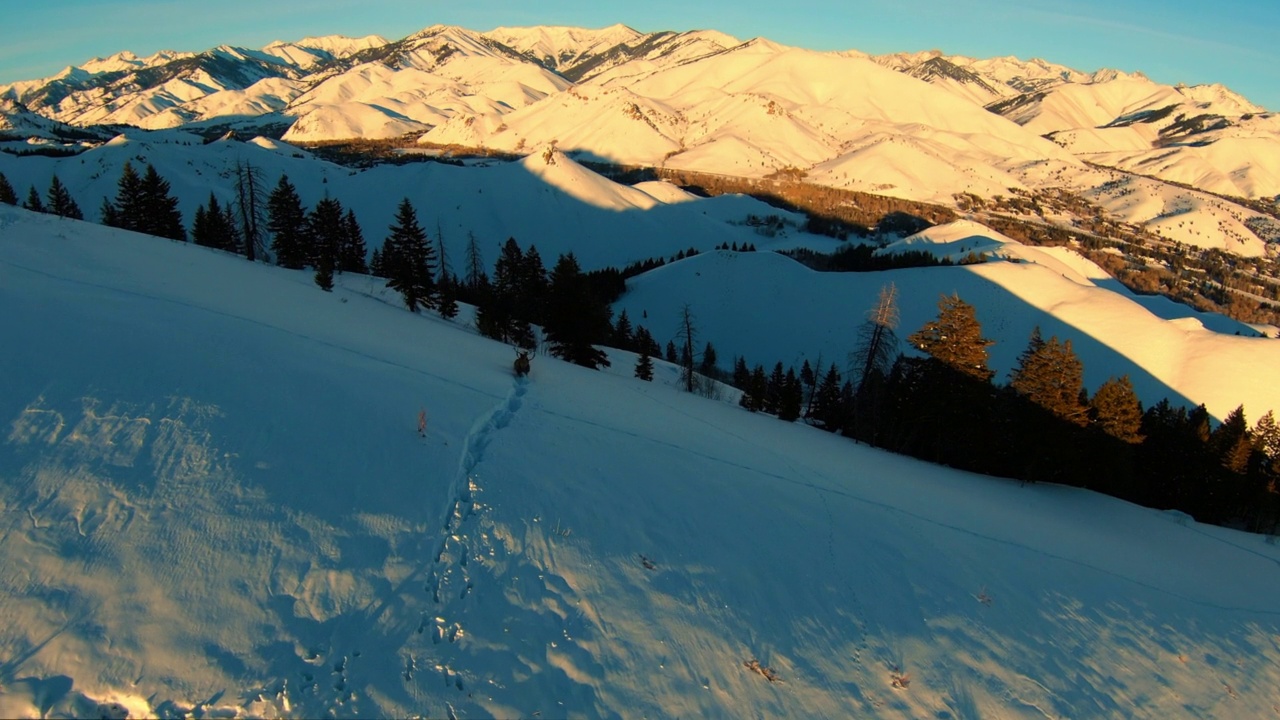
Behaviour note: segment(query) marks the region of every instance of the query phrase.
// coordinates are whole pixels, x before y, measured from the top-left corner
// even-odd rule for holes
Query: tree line
[[[742,391],[741,404],[749,410],[771,414],[786,422],[799,420],[880,448],[961,469],[1029,482],[1046,481],[1086,488],[1149,507],[1181,510],[1204,522],[1273,534],[1280,525],[1280,429],[1271,410],[1250,426],[1240,405],[1214,427],[1204,404],[1188,410],[1165,399],[1144,410],[1127,376],[1109,378],[1091,395],[1083,385],[1083,366],[1068,339],[1044,338],[1036,328],[1005,385],[995,384],[986,353],[993,341],[984,337],[973,307],[955,295],[940,298],[938,316],[906,340],[925,357],[910,357],[898,351],[896,299],[890,286],[863,325],[844,372],[834,361],[825,369],[805,363],[798,372],[777,362],[770,374],[759,364],[751,371],[740,357],[728,382]]]

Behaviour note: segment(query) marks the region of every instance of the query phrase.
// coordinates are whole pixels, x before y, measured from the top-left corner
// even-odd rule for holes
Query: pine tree
[[[523,252],[514,238],[509,238],[502,247],[495,266],[492,284],[483,285],[484,290],[477,306],[477,327],[483,335],[529,349],[535,345],[533,333],[524,313],[519,306],[522,297],[528,294],[523,281],[526,265]]]
[[[654,368],[651,357],[647,351],[642,350],[638,358],[634,371],[635,377],[645,381],[652,381],[654,372]]]
[[[398,207],[394,224],[389,227],[390,234],[383,245],[383,258],[391,276],[386,285],[400,292],[408,309],[416,313],[419,307],[434,308],[435,302],[434,267],[427,262],[433,254],[428,251],[427,237],[418,222],[416,212],[406,196]]]
[[[307,266],[310,243],[306,220],[307,216],[296,190],[289,180],[287,175],[281,175],[276,187],[271,193],[267,202],[267,228],[272,236],[272,249],[275,254],[276,264],[282,267],[292,269],[301,269]]]
[[[1253,448],[1253,443],[1244,414],[1243,406],[1239,406],[1226,416],[1218,428],[1214,429],[1209,438],[1209,448],[1222,466],[1231,472],[1237,474],[1244,474],[1248,467],[1249,458]]]
[[[367,250],[362,231],[353,210],[348,209],[342,225],[342,233],[338,255],[337,272],[350,272],[364,274],[369,270],[366,260]],[[456,302],[454,308],[456,313]]]
[[[614,347],[625,350],[640,350],[635,345],[633,336],[634,334],[626,309],[623,309],[618,318],[613,330],[611,341]]]
[[[1255,450],[1261,455],[1268,470],[1273,472],[1280,471],[1280,425],[1277,424],[1273,411],[1268,410],[1258,421],[1252,432],[1252,436]]]
[[[1143,412],[1140,402],[1127,375],[1117,378],[1109,378],[1096,392],[1090,402],[1090,419],[1094,425],[1109,435],[1130,444],[1139,443],[1144,439],[1141,431]]]
[[[709,340],[705,347],[700,360],[698,368],[698,372],[707,377],[713,378],[718,375],[717,360],[717,355],[714,346]]]
[[[1083,391],[1083,366],[1073,351],[1070,340],[1061,344],[1055,336],[1044,342],[1037,327],[1027,349],[1019,358],[1019,364],[1013,371],[1011,385],[1019,394],[1062,419],[1082,427],[1088,420],[1087,409],[1080,399]]]
[[[765,394],[765,412],[777,415],[781,404],[783,391],[783,385],[785,381],[785,376],[782,363],[779,360],[768,377]]]
[[[536,246],[531,245],[516,266],[516,296],[515,311],[517,319],[527,324],[541,325],[545,323],[546,304],[550,281]]]
[[[573,363],[594,369],[602,365],[608,367],[610,363],[605,352],[594,347],[594,343],[607,339],[611,331],[608,307],[594,297],[573,253],[560,256],[551,274],[547,305],[545,329],[552,354]]]
[[[333,276],[339,265],[339,256],[346,234],[346,227],[342,207],[339,201],[333,198],[326,197],[319,201],[307,216],[307,235],[310,240],[309,264],[317,270],[317,284],[323,278],[332,286]]]
[[[17,205],[17,197],[14,189],[5,175],[0,172],[0,204]]]
[[[141,209],[140,226],[135,229],[148,234],[180,241],[186,241],[186,233],[177,199],[170,194],[170,184],[158,174],[153,165],[148,164],[139,186]]]
[[[673,364],[676,364],[680,361],[674,341],[669,340],[665,350],[665,360]]]
[[[52,178],[50,186],[47,192],[48,204],[48,212],[61,217],[79,220],[83,219],[83,214],[75,201],[55,173]]]
[[[29,188],[27,199],[23,206],[26,209],[35,212],[46,213],[47,209],[34,185]]]
[[[457,296],[458,281],[456,276],[446,273],[441,278],[438,284],[438,290],[439,300],[437,310],[443,319],[452,319],[458,315],[459,311]]]
[[[196,211],[191,233],[191,239],[195,244],[235,253],[240,251],[238,234],[229,208],[223,208],[214,194],[210,193],[208,204],[199,206]]]
[[[778,418],[784,421],[791,422],[799,419],[803,402],[803,393],[800,381],[793,367],[788,369],[787,373],[782,382],[778,408]]]
[[[810,416],[816,422],[829,431],[834,432],[840,430],[841,402],[840,398],[842,379],[834,362],[815,390]]]
[[[750,377],[748,384],[749,388],[748,392],[753,400],[751,409],[754,411],[767,411],[767,404],[766,400],[768,384],[768,377],[764,369],[763,365],[757,364],[752,371]]]
[[[983,337],[974,308],[954,294],[941,297],[938,304],[939,314],[937,319],[928,323],[909,338],[911,344],[948,367],[975,379],[988,382],[994,373],[987,367],[988,357],[987,348],[994,342]]]
[[[117,182],[117,192],[114,204],[108,204],[104,200],[103,215],[103,222],[110,226],[139,232],[143,231],[145,210],[142,188],[142,180],[137,174],[130,161],[125,161],[121,175]]]

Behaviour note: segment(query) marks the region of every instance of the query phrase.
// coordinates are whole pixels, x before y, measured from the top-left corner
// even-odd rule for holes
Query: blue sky
[[[0,83],[52,75],[65,66],[128,49],[142,56],[163,49],[199,51],[223,43],[252,47],[319,34],[381,35],[394,40],[437,22],[483,31],[504,25],[561,24],[600,28],[620,21],[642,31],[713,28],[744,39],[761,35],[782,43],[822,50],[856,49],[872,53],[934,49],[978,57],[1014,55],[1024,59],[1039,57],[1088,72],[1103,67],[1142,71],[1159,82],[1222,83],[1270,109],[1280,111],[1280,4],[1271,0],[1218,0],[1209,4],[1184,0],[842,0],[734,0],[648,0],[624,3],[583,0],[545,0],[537,4],[476,0],[270,0],[48,0],[6,3],[0,17]]]

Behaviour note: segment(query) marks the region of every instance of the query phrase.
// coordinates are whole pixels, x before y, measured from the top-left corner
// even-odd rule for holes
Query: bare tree
[[[261,170],[244,161],[238,160],[235,167],[236,186],[235,210],[244,244],[243,252],[248,260],[266,259],[265,239],[263,231],[266,225],[267,196]]]

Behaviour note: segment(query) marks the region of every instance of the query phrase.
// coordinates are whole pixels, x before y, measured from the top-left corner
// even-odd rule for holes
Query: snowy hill
[[[347,277],[332,295],[317,290],[307,276],[188,246],[0,207],[0,289],[9,351],[0,356],[0,413],[9,429],[0,445],[1,617],[0,711],[7,716],[279,715],[288,716],[828,717],[1265,716],[1279,700],[1280,551],[1260,539],[1063,487],[1011,483],[934,467],[629,377],[629,358],[616,355],[613,373],[596,373],[540,357],[528,382],[512,379],[509,349],[451,323],[405,312],[364,278]],[[413,432],[419,407],[429,412],[427,438]]]

